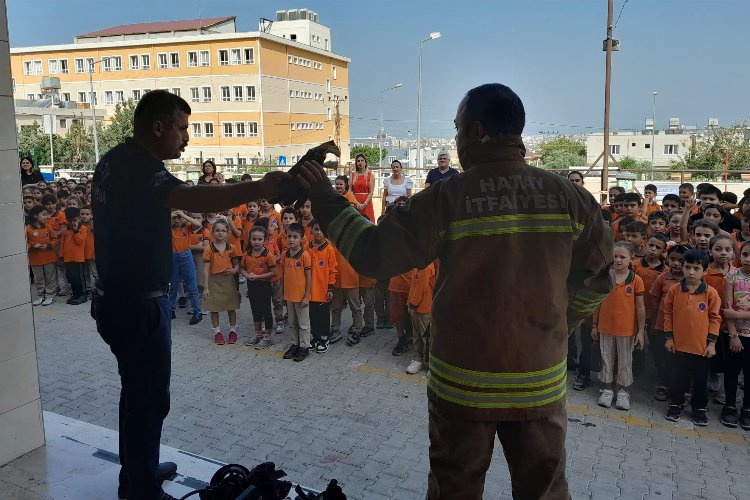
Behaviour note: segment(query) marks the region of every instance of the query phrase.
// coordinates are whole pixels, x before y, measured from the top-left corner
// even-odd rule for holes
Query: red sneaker
[[[237,333],[234,331],[230,331],[228,339],[228,343],[230,344],[234,344],[237,342],[238,338]]]
[[[225,344],[225,340],[221,332],[219,332],[215,334],[215,343],[218,345],[223,345]]]

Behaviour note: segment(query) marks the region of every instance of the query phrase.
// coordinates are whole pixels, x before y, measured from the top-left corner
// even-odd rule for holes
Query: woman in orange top
[[[367,161],[363,155],[357,155],[355,159],[355,169],[352,173],[352,191],[356,200],[353,206],[362,214],[366,216],[372,223],[375,223],[374,211],[372,203],[375,187],[375,179],[373,175],[369,170]]]
[[[204,251],[204,260],[205,278],[203,296],[205,309],[211,312],[211,319],[215,343],[219,345],[224,345],[225,341],[220,329],[219,312],[227,311],[230,325],[228,342],[233,345],[237,340],[237,332],[236,311],[240,306],[240,300],[237,277],[239,270],[239,260],[242,255],[234,245],[228,243],[227,238],[230,223],[223,219],[217,219],[212,226],[212,233],[213,241]]]
[[[65,209],[65,217],[68,222],[68,226],[63,233],[61,243],[60,251],[64,264],[67,279],[71,286],[72,294],[67,303],[71,305],[78,305],[87,301],[87,297],[83,285],[83,265],[85,262],[85,244],[87,237],[87,228],[81,226],[78,208],[70,207]]]
[[[52,304],[57,288],[57,269],[55,265],[57,258],[54,248],[57,242],[53,237],[51,231],[46,227],[47,213],[43,206],[32,206],[27,215],[31,222],[26,228],[27,247],[29,264],[31,268],[38,297],[31,304],[36,305],[42,305],[46,306]]]

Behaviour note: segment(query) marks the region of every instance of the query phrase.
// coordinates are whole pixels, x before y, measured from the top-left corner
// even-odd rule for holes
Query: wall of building
[[[21,203],[21,195],[13,97],[11,84],[10,63],[6,8],[6,0],[0,0],[0,124],[0,215],[0,233],[4,234],[0,242],[0,274],[4,281],[0,294],[0,466],[5,464],[44,444],[44,437],[35,346],[35,337],[29,285],[28,266]]]
[[[668,134],[664,130],[656,132],[653,139],[654,147],[654,165],[658,167],[667,167],[687,154],[693,139],[693,135],[684,133],[678,134]],[[618,160],[628,156],[640,161],[646,161],[650,163],[652,159],[651,147],[652,137],[650,133],[646,134],[637,131],[628,133],[618,132],[610,135],[610,147],[614,146],[619,148],[619,153],[613,153],[613,157]],[[587,160],[588,164],[592,163],[603,150],[604,144],[604,135],[600,133],[586,136]]]

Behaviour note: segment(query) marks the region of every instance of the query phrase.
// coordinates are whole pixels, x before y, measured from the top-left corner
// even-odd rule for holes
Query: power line
[[[614,28],[616,28],[623,12],[625,7],[627,4],[629,0],[625,0],[618,15],[616,22],[615,20]]]

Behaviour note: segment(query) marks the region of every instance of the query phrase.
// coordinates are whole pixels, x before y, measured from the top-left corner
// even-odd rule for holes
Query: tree
[[[645,161],[639,161],[629,156],[625,156],[618,162],[620,171],[624,171],[635,172],[650,171],[652,166],[651,162]]]
[[[370,146],[356,146],[350,149],[350,157],[353,158],[360,154],[364,156],[367,161],[368,165],[375,165],[379,164],[380,160],[386,158],[387,154],[387,150],[385,149],[380,150],[380,156],[378,156],[378,148]]]
[[[585,145],[578,139],[568,136],[562,136],[547,140],[539,144],[537,150],[542,156],[541,161],[543,167],[562,169],[572,166],[580,166],[587,165]]]
[[[729,170],[746,170],[750,168],[750,145],[748,141],[748,125],[745,121],[725,127],[712,130],[702,137],[698,138],[695,143],[680,160],[672,165],[674,169],[716,170],[723,171],[725,166],[725,157],[728,150],[729,162]]]
[[[133,122],[135,105],[132,99],[129,99],[123,103],[117,105],[111,121],[105,126],[99,122],[98,134],[100,153],[102,156],[109,150],[133,136]]]

